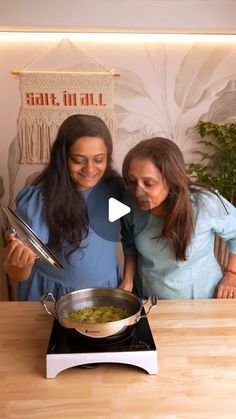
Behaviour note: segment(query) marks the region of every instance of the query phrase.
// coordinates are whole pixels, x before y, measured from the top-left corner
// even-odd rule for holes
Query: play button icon
[[[109,198],[109,203],[108,218],[110,222],[113,222],[117,220],[130,212],[131,208],[114,198]]]

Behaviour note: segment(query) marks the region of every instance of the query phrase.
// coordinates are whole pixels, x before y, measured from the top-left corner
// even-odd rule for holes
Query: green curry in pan
[[[78,310],[71,313],[70,312],[69,318],[75,321],[81,322],[96,323],[104,323],[122,320],[123,319],[129,317],[129,315],[128,311],[124,309],[119,307],[109,306],[92,306],[94,307],[89,307]]]

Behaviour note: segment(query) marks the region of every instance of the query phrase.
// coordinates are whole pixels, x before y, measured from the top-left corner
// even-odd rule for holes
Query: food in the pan
[[[119,307],[109,306],[94,306],[90,307],[87,307],[73,312],[69,314],[69,318],[76,321],[80,322],[97,323],[104,323],[122,320],[123,319],[130,316],[129,315],[128,311],[124,309]]]

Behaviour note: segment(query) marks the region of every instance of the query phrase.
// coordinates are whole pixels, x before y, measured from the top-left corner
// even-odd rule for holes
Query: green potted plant
[[[196,127],[201,137],[198,143],[202,149],[195,152],[199,154],[200,158],[200,161],[196,163],[191,163],[187,165],[187,170],[190,177],[200,182],[208,185],[219,192],[223,196],[236,206],[236,123],[218,124],[211,122],[207,122],[199,121]],[[227,251],[222,241],[218,239],[216,242],[216,251],[217,257],[222,266],[227,260]]]
[[[204,151],[199,150],[194,153],[200,154],[200,162],[196,163],[190,163],[187,168],[189,175],[199,181],[207,184],[218,191],[222,195],[236,206],[236,123],[223,124],[219,124],[208,122],[199,121],[196,127],[201,137],[202,138],[206,137],[206,139],[202,139],[197,143],[206,146]]]

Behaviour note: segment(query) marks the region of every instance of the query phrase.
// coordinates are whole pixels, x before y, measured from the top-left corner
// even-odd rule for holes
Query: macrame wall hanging
[[[73,114],[81,114],[96,115],[105,121],[113,136],[115,127],[115,122],[113,106],[114,73],[99,63],[103,67],[101,71],[36,71],[24,70],[11,72],[20,76],[21,107],[18,122],[18,131],[21,153],[21,163],[38,163],[43,164],[49,162],[50,151],[57,134],[58,129],[62,122],[69,116]],[[97,63],[99,62],[92,57]]]

